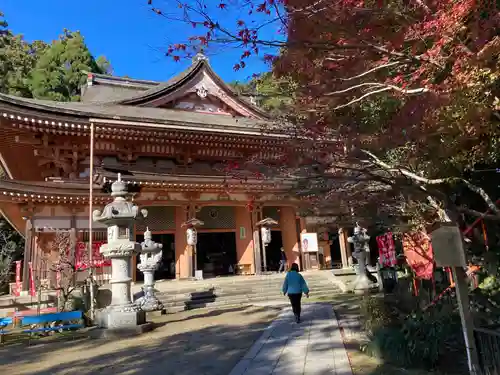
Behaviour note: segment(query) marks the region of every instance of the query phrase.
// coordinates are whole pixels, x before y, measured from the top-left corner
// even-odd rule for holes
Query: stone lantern
[[[277,221],[271,218],[266,218],[256,223],[256,226],[260,228],[262,245],[262,249],[263,267],[264,271],[267,271],[266,247],[268,246],[272,239],[271,236],[271,227],[278,225]]]
[[[107,226],[107,243],[101,246],[100,252],[106,258],[111,258],[112,277],[110,281],[111,285],[111,303],[107,308],[97,311],[97,323],[102,327],[121,331],[131,329],[136,329],[140,326],[145,324],[146,315],[131,299],[131,287],[130,266],[132,257],[141,251],[141,245],[131,239],[133,222],[139,217],[147,215],[147,210],[139,210],[138,206],[128,201],[126,185],[121,179],[122,175],[118,174],[118,179],[111,186],[113,201],[107,205],[102,211],[97,210],[93,211],[93,220]]]
[[[140,256],[140,262],[137,267],[144,275],[144,280],[143,293],[145,294],[134,302],[144,311],[158,311],[164,308],[162,304],[155,295],[155,291],[154,287],[155,283],[154,277],[154,273],[157,269],[162,259],[162,249],[163,245],[155,242],[152,239],[152,234],[148,227],[144,235],[144,242],[141,243],[142,250]]]
[[[362,292],[370,290],[372,286],[372,282],[367,275],[367,257],[369,253],[369,247],[368,245],[370,237],[366,233],[366,229],[361,227],[357,222],[354,231],[354,235],[348,238],[348,242],[354,244],[354,248],[353,257],[357,259],[358,263],[357,276],[353,284],[354,286],[353,288],[354,292]]]

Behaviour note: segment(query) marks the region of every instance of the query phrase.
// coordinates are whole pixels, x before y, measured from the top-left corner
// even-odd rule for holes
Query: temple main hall
[[[264,157],[269,160],[282,149],[286,135],[278,133],[263,133],[262,128],[271,118],[250,101],[240,97],[214,72],[205,56],[197,54],[188,70],[165,82],[158,82],[94,74],[89,74],[79,102],[55,102],[0,95],[0,161],[3,173],[0,182],[0,212],[26,239],[25,258],[23,264],[23,287],[27,288],[27,264],[31,263],[42,279],[57,255],[51,234],[58,230],[70,230],[76,257],[89,247],[89,185],[92,178],[92,209],[102,208],[110,199],[109,189],[119,172],[128,185],[131,199],[150,214],[133,229],[136,240],[140,242],[147,227],[152,231],[154,240],[163,244],[163,262],[156,274],[156,279],[181,279],[193,277],[197,270],[207,277],[237,274],[255,274],[278,269],[282,247],[289,261],[299,263],[302,269],[332,267],[335,262],[346,263],[345,241],[333,257],[327,230],[318,225],[307,225],[307,218],[298,216],[304,203],[293,194],[293,180],[262,178],[256,168],[248,168],[248,160]],[[198,240],[194,251],[187,244],[185,222],[194,217],[204,223],[197,228]],[[267,217],[278,223],[271,228],[271,242],[264,247],[256,224]],[[318,246],[309,250],[301,249],[301,233],[317,233]],[[106,240],[105,228],[94,222],[92,230],[93,249]],[[138,281],[141,276],[134,264],[132,278]],[[106,261],[100,263],[105,278]]]

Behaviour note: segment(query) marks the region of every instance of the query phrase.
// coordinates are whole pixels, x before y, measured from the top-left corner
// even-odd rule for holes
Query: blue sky
[[[191,63],[188,59],[175,62],[163,53],[170,42],[182,42],[195,33],[191,26],[167,20],[153,13],[147,5],[147,0],[88,0],[82,1],[72,0],[1,0],[0,9],[4,13],[10,29],[15,33],[22,33],[28,41],[38,39],[49,41],[56,40],[64,28],[74,31],[80,31],[85,38],[87,44],[94,56],[104,55],[109,59],[116,75],[120,76],[127,75],[134,78],[157,80],[166,80],[184,69]],[[209,56],[212,67],[225,81],[246,81],[252,74],[269,70],[260,56],[247,60],[247,68],[237,72],[232,70],[243,50],[229,47]],[[229,25],[236,24],[237,19],[248,20],[247,11],[234,9],[223,11],[216,8],[220,0],[206,0],[210,5],[213,1],[214,9],[211,13],[223,22],[227,20]],[[269,38],[278,38],[277,26],[273,25],[264,30]],[[156,4],[164,9],[167,3],[173,2],[156,0]]]

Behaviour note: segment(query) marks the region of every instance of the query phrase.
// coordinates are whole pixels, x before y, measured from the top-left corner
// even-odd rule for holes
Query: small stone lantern
[[[130,265],[132,257],[141,251],[141,245],[131,239],[133,222],[139,217],[147,215],[147,210],[139,210],[138,206],[126,200],[128,194],[125,183],[120,179],[122,175],[118,174],[118,179],[111,186],[113,201],[106,205],[102,212],[96,209],[93,213],[93,220],[107,226],[107,243],[101,246],[100,252],[106,258],[111,258],[112,277],[110,281],[112,297],[110,306],[97,312],[97,321],[101,327],[120,330],[127,329],[134,329],[145,324],[145,312],[131,301],[131,288]]]
[[[155,295],[155,291],[154,287],[155,283],[154,276],[154,272],[157,270],[162,259],[162,249],[163,245],[155,242],[152,239],[152,234],[148,227],[144,235],[144,242],[141,243],[142,250],[140,256],[140,262],[137,267],[144,275],[144,280],[143,293],[145,294],[134,302],[144,311],[159,311],[164,309],[162,304]]]
[[[367,257],[369,253],[369,247],[368,245],[370,237],[366,233],[366,229],[361,227],[357,222],[354,231],[354,235],[348,238],[348,242],[354,244],[354,251],[353,256],[358,260],[357,276],[354,282],[353,281],[354,289],[353,287],[354,292],[362,292],[370,290],[372,286],[372,282],[370,280],[367,275]]]

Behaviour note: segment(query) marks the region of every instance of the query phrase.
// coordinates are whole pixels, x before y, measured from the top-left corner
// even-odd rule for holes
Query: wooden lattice
[[[140,233],[146,231],[147,226],[152,232],[158,231],[175,230],[175,207],[159,206],[151,206],[149,207],[145,207],[148,211],[147,218],[136,221],[136,231]]]
[[[235,211],[234,207],[220,206],[204,206],[197,215],[197,218],[204,222],[204,225],[199,229],[235,229],[236,225],[235,215]]]

